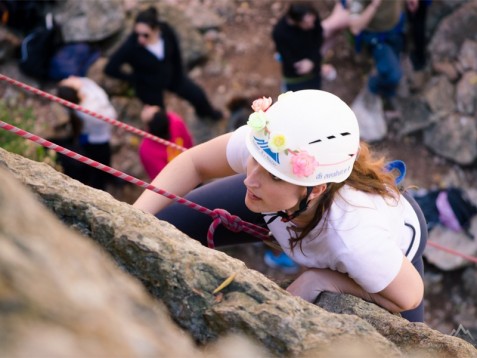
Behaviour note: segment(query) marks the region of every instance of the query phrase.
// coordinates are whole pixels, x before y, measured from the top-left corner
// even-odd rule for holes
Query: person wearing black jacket
[[[194,107],[199,119],[219,120],[222,116],[221,112],[213,108],[203,89],[191,80],[184,71],[179,43],[174,30],[166,23],[158,20],[158,12],[153,6],[137,14],[133,32],[110,58],[104,70],[107,75],[126,81],[134,87],[136,95],[144,104],[155,105],[165,108],[164,97],[164,90],[171,91],[187,101]],[[133,72],[127,72],[122,68],[125,63],[131,66]]]
[[[321,64],[322,60],[321,49],[323,41],[323,32],[318,13],[316,9],[308,3],[301,2],[292,4],[289,7],[286,14],[277,22],[272,31],[272,36],[282,67],[283,83],[286,91],[295,91],[305,89],[321,89]]]

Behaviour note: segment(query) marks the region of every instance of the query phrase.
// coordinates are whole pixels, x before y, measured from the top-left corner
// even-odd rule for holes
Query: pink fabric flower
[[[297,153],[292,153],[291,161],[293,174],[299,177],[308,177],[314,173],[319,164],[314,157],[309,154],[305,151],[302,151]]]
[[[265,112],[270,106],[272,104],[272,100],[271,97],[265,98],[267,97],[261,97],[263,98],[256,99],[253,103],[251,107],[255,112],[261,111],[260,110]]]

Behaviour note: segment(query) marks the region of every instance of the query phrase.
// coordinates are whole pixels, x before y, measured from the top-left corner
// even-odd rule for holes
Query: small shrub
[[[56,152],[47,149],[40,145],[0,128],[0,147],[12,153],[18,154],[30,159],[41,162],[44,162],[56,168],[55,160],[56,158]],[[35,132],[35,118],[32,108],[17,106],[13,108],[9,106],[2,100],[0,100],[0,120],[34,134]]]

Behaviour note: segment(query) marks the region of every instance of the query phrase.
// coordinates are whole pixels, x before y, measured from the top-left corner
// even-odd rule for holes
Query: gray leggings
[[[218,208],[226,210],[231,214],[239,216],[243,220],[264,227],[265,223],[261,215],[250,211],[246,206],[244,201],[246,190],[244,183],[245,175],[236,175],[208,183],[191,191],[185,198],[193,202],[212,210]],[[156,215],[160,219],[170,223],[189,236],[199,241],[207,247],[207,241],[206,237],[208,229],[212,221],[211,217],[178,203],[174,203]],[[220,246],[256,242],[260,240],[244,232],[235,233],[220,225],[215,232],[214,237],[215,246]],[[421,239],[419,248],[412,263],[423,278],[423,263],[422,256],[427,240],[427,225],[423,214],[418,205],[411,196],[404,194],[415,210],[418,216],[421,228]],[[424,314],[423,301],[420,306],[413,310],[402,312],[402,316],[412,322],[423,322]]]

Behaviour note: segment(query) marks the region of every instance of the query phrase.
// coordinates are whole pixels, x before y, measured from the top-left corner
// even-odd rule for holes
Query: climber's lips
[[[253,191],[247,190],[247,195],[246,193],[247,198],[253,201],[254,201],[263,200],[252,192]]]

